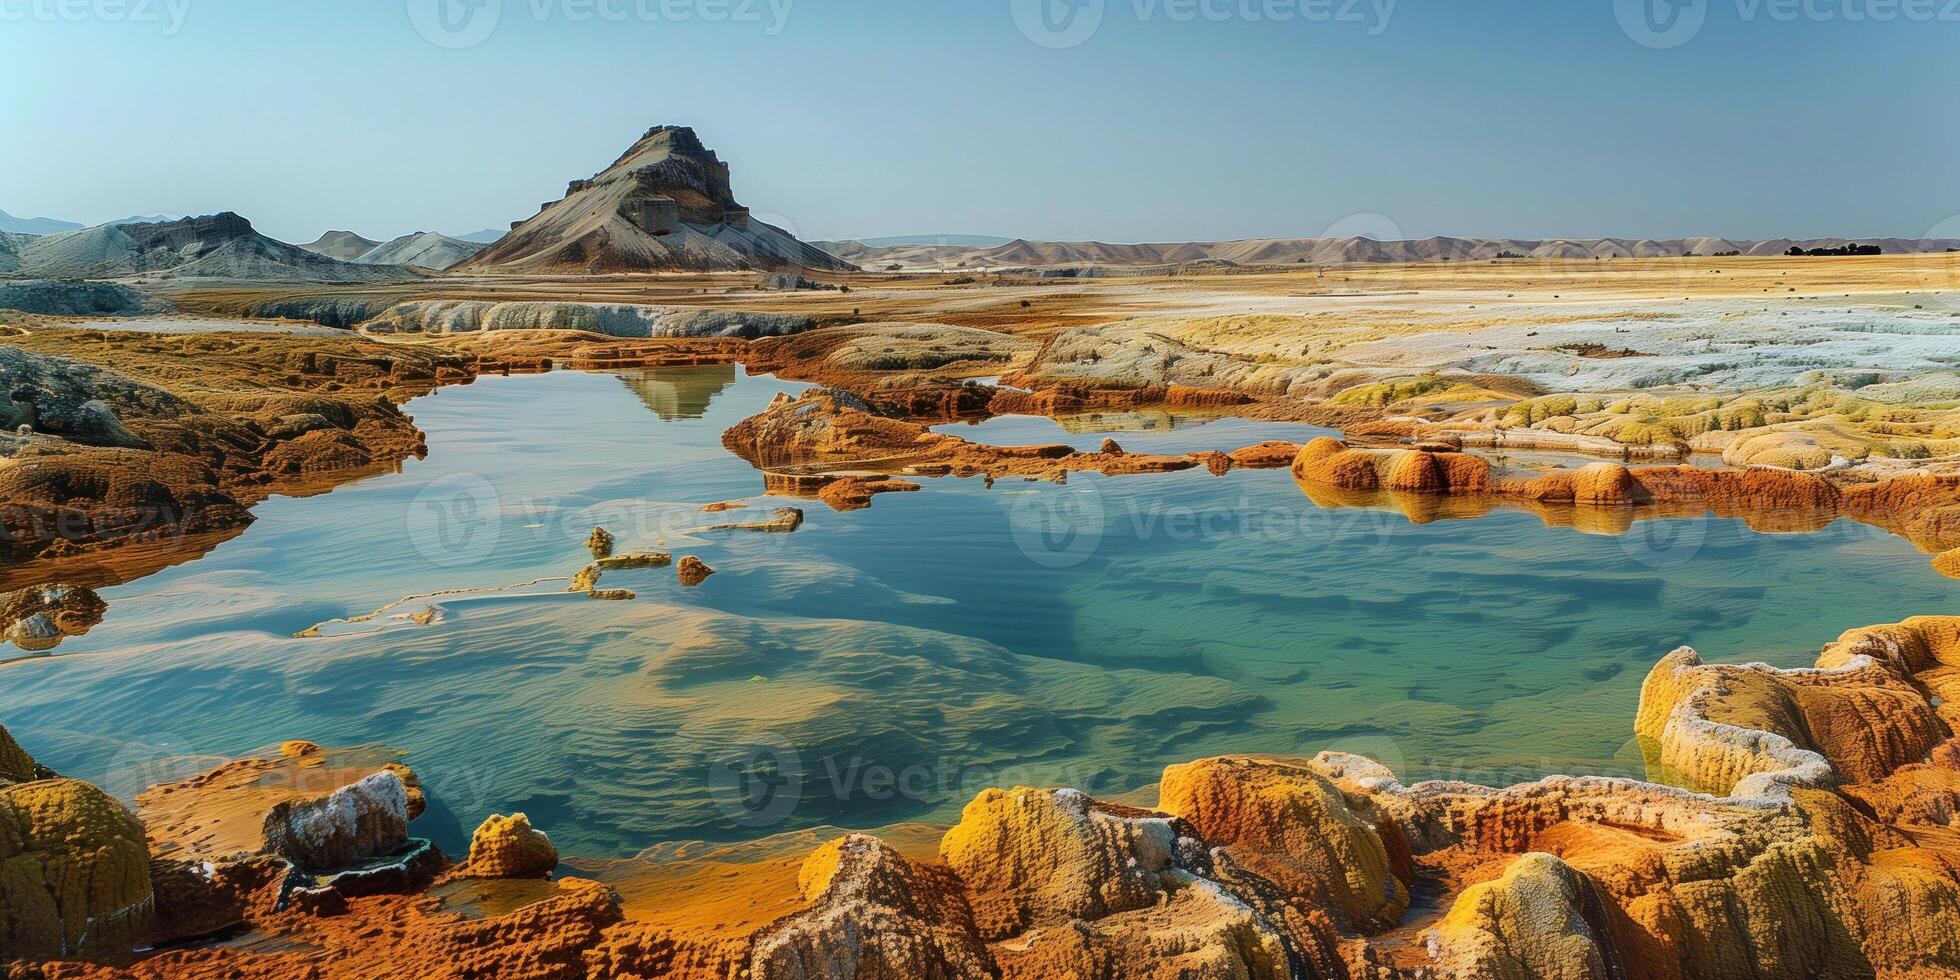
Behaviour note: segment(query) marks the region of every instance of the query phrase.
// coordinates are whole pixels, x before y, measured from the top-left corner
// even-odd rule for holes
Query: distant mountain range
[[[38,235],[51,234],[83,228],[80,224],[45,217],[21,218],[0,210],[0,232],[17,234]]]
[[[418,232],[404,235],[384,243],[376,242],[349,231],[329,231],[316,241],[299,247],[330,257],[355,264],[410,266],[441,272],[483,250],[486,245],[432,232]]]
[[[416,277],[406,269],[344,262],[257,234],[248,220],[232,212],[173,221],[109,224],[47,235],[0,234],[0,277],[17,278],[202,278],[239,281],[372,283],[407,281]]]
[[[820,241],[811,243],[820,247],[840,246],[854,244],[875,247],[915,246],[939,246],[992,248],[1010,243],[1014,240],[1004,237],[977,235],[943,234],[931,235],[894,236],[833,241]]]
[[[1186,265],[1330,265],[1495,260],[1513,258],[1558,259],[1594,259],[1733,255],[1781,255],[1793,248],[1837,248],[1853,242],[1881,247],[1888,254],[1960,250],[1960,239],[1927,240],[1898,238],[1733,240],[1719,237],[1695,237],[1661,240],[1613,238],[1571,238],[1543,240],[1437,237],[1419,240],[1383,241],[1360,237],[1264,239],[1218,242],[1126,244],[1016,240],[983,246],[928,243],[827,242],[817,243],[840,258],[869,268],[950,269],[1106,267],[1125,268],[1171,267]]]
[[[30,235],[47,235],[79,230],[88,227],[80,223],[43,217],[29,218],[19,218],[0,209],[0,232]],[[103,223],[107,225],[116,225],[175,220],[179,216],[160,215],[134,216]]]

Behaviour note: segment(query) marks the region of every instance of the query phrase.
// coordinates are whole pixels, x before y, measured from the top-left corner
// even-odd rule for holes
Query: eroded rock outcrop
[[[1059,925],[1074,919],[1095,919],[1152,905],[1161,887],[1160,876],[1175,866],[1183,828],[1171,817],[1102,804],[1075,790],[987,790],[966,807],[960,822],[941,843],[940,855],[966,884],[982,934],[1000,940],[1036,927]]]
[[[526,814],[518,813],[507,816],[493,814],[473,833],[468,860],[461,873],[470,877],[507,879],[514,878],[541,878],[551,873],[559,864],[559,851],[546,834],[534,828]]]
[[[1198,837],[1229,855],[1237,866],[1265,878],[1287,894],[1304,897],[1334,912],[1353,927],[1365,931],[1384,929],[1398,922],[1409,907],[1411,876],[1407,845],[1392,822],[1377,816],[1385,827],[1354,811],[1340,787],[1310,768],[1274,761],[1219,759],[1168,768],[1160,785],[1160,806],[1190,823]]]
[[[470,379],[476,370],[475,359],[336,337],[208,333],[177,336],[136,331],[97,331],[53,327],[15,338],[0,353],[0,436],[0,557],[12,562],[66,558],[87,551],[135,543],[185,540],[191,556],[250,523],[249,506],[274,493],[305,494],[426,450],[424,439],[396,404],[441,385]]]
[[[408,845],[408,790],[402,778],[393,771],[381,771],[323,797],[281,802],[265,815],[263,851],[280,856],[307,870],[329,871],[394,853]]]
[[[1447,974],[1467,980],[1503,980],[1507,978],[1559,978],[1563,980],[1631,980],[1604,920],[1604,905],[1589,879],[1550,854],[1529,854],[1511,863],[1499,878],[1467,888],[1431,936]]]
[[[43,779],[0,786],[0,950],[5,958],[121,957],[149,940],[155,922],[148,852],[142,827],[121,805],[91,785],[71,780]]]
[[[595,562],[610,557],[615,546],[615,536],[602,527],[595,527],[586,540],[585,544]]]
[[[914,978],[974,978],[995,976],[994,960],[980,938],[958,881],[945,867],[925,866],[905,859],[880,840],[864,835],[850,835],[828,843],[810,856],[799,871],[799,892],[808,906],[771,927],[755,940],[750,967],[757,980],[810,980],[833,977],[851,977],[863,980],[910,980]]]
[[[1440,516],[1478,516],[1482,511],[1470,506],[1459,515],[1441,500],[1496,502],[1539,510],[1568,522],[1588,521],[1608,531],[1644,513],[1674,517],[1703,513],[1744,518],[1753,527],[1768,530],[1815,529],[1842,515],[1900,533],[1933,550],[1950,547],[1960,539],[1960,477],[1909,473],[1874,482],[1840,485],[1820,474],[1778,469],[1717,470],[1684,465],[1631,467],[1612,460],[1515,477],[1501,477],[1487,459],[1438,442],[1391,448],[1353,446],[1331,437],[1319,437],[1299,449],[1291,468],[1310,498],[1323,506],[1366,506],[1386,500],[1424,521]]]
[[[1066,445],[1000,446],[975,443],[882,411],[856,395],[835,389],[814,389],[794,399],[782,394],[767,410],[724,432],[724,446],[766,472],[772,492],[818,495],[829,488],[832,505],[848,511],[877,491],[907,489],[904,483],[862,476],[866,471],[921,476],[1017,476],[1065,482],[1070,472],[1094,472],[1110,475],[1175,472],[1205,466],[1218,475],[1231,469],[1231,457],[1215,451],[1172,456],[1116,451],[1080,452]]]
[[[681,558],[677,566],[677,579],[683,587],[692,588],[700,585],[717,572],[697,556],[689,555]]]

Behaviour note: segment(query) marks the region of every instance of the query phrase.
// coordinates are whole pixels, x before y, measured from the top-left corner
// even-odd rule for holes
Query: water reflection
[[[635,396],[662,420],[697,420],[704,417],[715,399],[736,382],[735,364],[717,365],[652,367],[623,369],[612,371]]]
[[[1214,414],[1182,413],[1147,409],[1096,412],[1054,417],[1011,414],[935,426],[933,431],[991,445],[1027,445],[1066,444],[1081,451],[1096,452],[1105,436],[1120,436],[1119,442],[1132,451],[1173,454],[1210,449],[1230,450],[1272,439],[1302,443],[1320,435],[1341,436],[1338,430],[1302,423],[1266,421]]]

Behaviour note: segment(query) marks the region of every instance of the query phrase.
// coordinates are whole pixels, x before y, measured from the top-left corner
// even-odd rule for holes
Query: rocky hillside
[[[370,283],[403,281],[414,277],[403,269],[353,265],[260,235],[242,215],[228,212],[167,222],[99,226],[61,234],[35,237],[10,236],[0,247],[0,275],[24,278],[122,278],[140,276],[248,281]]]
[[[655,127],[612,165],[590,179],[572,181],[563,199],[544,205],[539,214],[517,225],[503,239],[456,268],[469,273],[611,273],[674,270],[704,271],[795,268],[841,271],[854,267],[774,226],[753,219],[732,195],[728,167],[686,127]]]
[[[323,233],[319,239],[300,247],[312,252],[342,261],[353,261],[382,244],[349,231],[334,230]]]
[[[446,270],[473,256],[485,248],[484,244],[465,241],[434,232],[420,232],[402,236],[376,247],[352,260],[358,264],[410,266],[438,271]]]

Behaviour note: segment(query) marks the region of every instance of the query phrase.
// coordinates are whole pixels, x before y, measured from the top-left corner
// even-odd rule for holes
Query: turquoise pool
[[[50,657],[0,667],[0,719],[46,765],[126,794],[155,779],[295,737],[331,744],[384,743],[405,750],[436,801],[422,828],[453,848],[487,812],[525,810],[571,854],[619,856],[674,839],[736,839],[825,824],[871,828],[903,820],[947,820],[984,785],[1057,782],[1111,794],[1150,784],[1165,764],[1223,752],[1362,751],[1404,775],[1505,782],[1551,772],[1640,773],[1630,729],[1641,677],[1671,647],[1691,643],[1710,657],[1801,664],[1845,628],[1952,609],[1953,589],[1908,542],[1844,521],[1810,534],[1761,535],[1730,519],[1655,520],[1617,538],[1549,527],[1527,512],[1418,525],[1391,511],[1317,508],[1284,471],[1072,479],[1067,485],[944,479],[846,515],[813,503],[763,499],[760,474],[721,448],[720,432],[795,386],[728,367],[496,378],[438,392],[408,407],[430,437],[430,458],[316,498],[268,500],[253,528],[198,560],[110,590],[107,621]],[[1108,432],[1036,418],[949,429],[971,438],[1037,442],[1114,437],[1134,451],[1224,448],[1317,430],[1229,420]],[[720,571],[699,589],[681,590],[669,569],[607,576],[640,599],[612,604],[557,592],[573,570],[595,523],[615,531],[622,546],[698,555]],[[793,503],[809,509],[808,524],[791,536],[697,529]],[[482,589],[404,604],[396,612],[436,611],[426,624],[390,615],[303,640],[292,634],[408,595]],[[707,515],[702,504],[750,498],[751,509]]]

